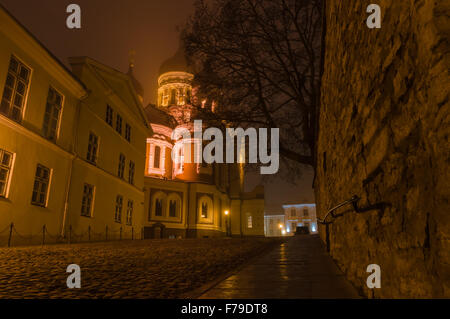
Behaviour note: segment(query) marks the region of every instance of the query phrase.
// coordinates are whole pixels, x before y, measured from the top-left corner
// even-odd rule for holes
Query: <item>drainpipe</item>
[[[68,214],[69,204],[69,200],[71,188],[72,176],[73,168],[75,160],[78,158],[77,148],[78,138],[78,127],[81,109],[81,106],[84,100],[90,95],[89,91],[87,94],[79,99],[76,108],[76,112],[75,119],[73,127],[73,141],[71,153],[72,153],[72,157],[70,165],[68,172],[68,177],[66,186],[65,191],[65,197],[63,217],[61,228],[60,232],[62,237],[65,237],[65,231]]]

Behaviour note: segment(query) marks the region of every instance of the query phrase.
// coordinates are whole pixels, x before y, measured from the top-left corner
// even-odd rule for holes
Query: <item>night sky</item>
[[[48,48],[51,52],[67,65],[67,58],[73,56],[88,56],[124,72],[128,69],[129,54],[130,50],[135,50],[135,76],[142,84],[145,90],[144,103],[155,103],[158,69],[162,62],[173,55],[179,46],[179,36],[178,27],[182,27],[189,15],[193,13],[193,0],[41,0],[37,1],[23,0],[0,0],[1,4],[11,13]],[[311,187],[313,174],[311,170],[306,170],[295,185],[286,182],[281,178],[265,184],[266,192],[266,213],[281,212],[281,204],[303,201],[314,202],[313,191]],[[66,26],[66,7],[73,2],[81,6],[82,13],[82,28],[70,30]],[[259,181],[259,176],[249,176],[246,187],[248,191]]]

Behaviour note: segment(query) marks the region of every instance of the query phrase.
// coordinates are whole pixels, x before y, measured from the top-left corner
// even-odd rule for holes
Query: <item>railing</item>
[[[335,217],[333,213],[334,213],[334,211],[341,207],[351,203],[356,203],[360,198],[355,195],[352,198],[343,202],[328,210],[327,214],[325,216],[322,220],[318,218],[317,219],[319,223],[324,224],[328,224],[326,221],[327,217],[331,214],[331,215],[333,218]],[[330,221],[329,223],[331,223]]]
[[[341,207],[346,206],[344,205],[352,204],[355,211],[356,212],[358,212],[358,209],[356,203],[360,198],[358,196],[354,195],[352,198],[345,201],[339,204],[328,210],[328,211],[323,219],[317,218],[317,220],[320,224],[324,224],[326,227],[326,240],[327,252],[330,252],[330,242],[329,233],[330,233],[329,229],[329,225],[334,222],[335,217],[334,212]],[[332,221],[327,222],[327,218],[330,214],[333,218],[333,219]]]
[[[65,235],[65,236],[50,233],[45,225],[42,226],[41,230],[35,233],[36,234],[25,235],[18,231],[14,223],[10,223],[7,227],[0,231],[0,247],[4,246],[11,247],[15,246],[34,245],[61,244],[66,244],[86,242],[114,241],[117,240],[136,240],[139,234],[138,232],[137,234],[133,226],[130,231],[124,231],[123,227],[114,230],[107,227],[106,225],[104,232],[94,232],[90,225],[88,226],[85,232],[79,234],[75,233],[70,225]],[[143,239],[143,230],[141,229],[140,239]]]

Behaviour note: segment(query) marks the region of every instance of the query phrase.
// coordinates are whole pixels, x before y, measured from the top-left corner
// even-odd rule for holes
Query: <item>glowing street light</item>
[[[231,221],[229,220],[230,218],[229,214],[229,210],[225,210],[224,213],[225,217],[226,229],[226,235],[229,237],[231,237]]]
[[[285,235],[286,233],[287,232],[283,229],[282,231],[282,235]]]

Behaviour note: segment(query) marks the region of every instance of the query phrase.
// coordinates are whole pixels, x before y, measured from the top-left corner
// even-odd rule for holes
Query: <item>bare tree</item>
[[[216,123],[225,122],[246,127],[280,127],[280,156],[298,163],[314,166],[315,161],[314,154],[317,126],[316,128],[320,90],[320,66],[322,15],[322,0],[197,0],[194,14],[188,22],[182,34],[188,60],[195,72],[195,83],[198,88],[197,96],[202,100],[215,101],[217,106],[213,112],[203,112],[203,116]]]

